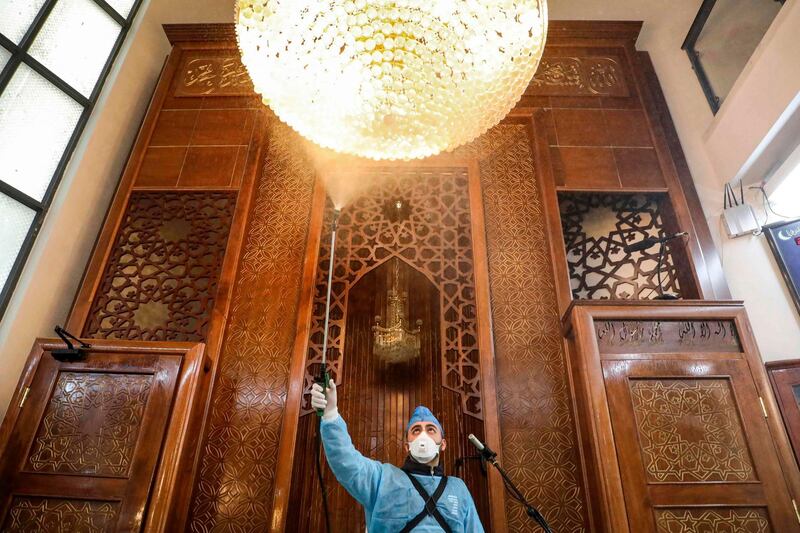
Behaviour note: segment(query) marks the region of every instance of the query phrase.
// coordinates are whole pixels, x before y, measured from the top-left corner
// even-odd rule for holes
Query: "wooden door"
[[[596,301],[574,302],[564,323],[570,350],[569,361],[588,490],[591,495],[594,529],[610,533],[767,533],[800,532],[800,516],[794,503],[800,493],[800,473],[790,450],[742,302],[681,300],[672,302],[620,301],[612,302]]]
[[[182,361],[180,354],[91,352],[83,362],[61,363],[37,342],[34,347],[27,371],[31,377],[27,388],[16,396],[19,406],[4,425],[5,446],[0,462],[0,522],[3,531],[137,531],[141,529]]]
[[[800,465],[800,360],[768,362],[767,368],[773,389],[781,414],[785,426],[791,442],[795,457]]]
[[[727,531],[779,532],[798,531],[798,523],[765,418],[747,363],[742,358],[722,356],[714,360],[604,360],[602,364],[626,503],[632,531],[642,532]]]

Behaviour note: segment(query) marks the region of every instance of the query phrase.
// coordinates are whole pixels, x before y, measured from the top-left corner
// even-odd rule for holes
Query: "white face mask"
[[[410,454],[415,460],[421,463],[427,463],[434,459],[439,452],[440,444],[438,444],[429,436],[423,433],[410,443]]]

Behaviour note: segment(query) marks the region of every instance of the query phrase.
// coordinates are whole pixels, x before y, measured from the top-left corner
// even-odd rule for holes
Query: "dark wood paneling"
[[[410,163],[404,166],[375,166],[364,170],[364,179],[374,184],[343,208],[339,222],[332,294],[329,344],[331,348],[328,361],[332,375],[338,380],[341,365],[348,364],[341,358],[342,348],[346,343],[347,293],[359,278],[392,256],[401,257],[423,273],[439,288],[442,308],[442,347],[443,385],[461,394],[464,412],[483,418],[480,390],[480,356],[478,347],[477,322],[470,213],[469,179],[467,163],[460,166],[415,166]],[[330,235],[326,229],[318,266],[316,296],[305,382],[306,395],[316,374],[315,367],[321,360]],[[396,199],[403,199],[409,211],[408,217],[394,222],[387,214]],[[310,413],[307,396],[303,414]]]
[[[292,355],[294,350],[296,324],[314,187],[314,169],[307,164],[298,138],[289,128],[275,119],[271,124],[270,143],[265,155],[266,162],[260,173],[245,244],[238,264],[230,313],[220,318],[226,324],[225,339],[211,401],[201,459],[198,468],[189,526],[192,531],[211,531],[232,524],[244,530],[265,530],[271,525],[279,444]]]
[[[613,152],[611,148],[601,147],[551,147],[551,158],[556,181],[563,184],[567,188],[582,189],[589,188],[615,190],[620,188],[620,179]]]
[[[720,527],[751,531],[800,531],[793,503],[800,473],[787,451],[785,434],[774,421],[775,409],[742,306],[736,303],[689,301],[656,305],[631,302],[627,304],[575,303],[565,318],[565,330],[570,340],[570,370],[578,409],[587,478],[592,488],[595,521],[600,532],[718,531]]]
[[[40,340],[33,347],[18,391],[0,432],[0,519],[3,531],[48,531],[97,529],[107,531],[165,531],[175,514],[176,472],[191,459],[191,449],[185,445],[185,430],[191,426],[197,406],[186,400],[197,396],[199,379],[205,365],[202,345],[174,343],[123,343],[111,341],[96,341],[83,362],[57,362],[51,355],[52,349],[64,347],[56,341]]]
[[[547,110],[541,121],[550,149],[547,160],[539,156],[537,163],[552,165],[553,180],[560,190],[593,190],[635,192],[667,192],[676,230],[690,232],[685,264],[688,280],[686,295],[696,295],[709,298],[729,296],[714,246],[663,97],[646,54],[635,52],[635,37],[641,23],[583,21],[551,21],[545,55],[539,72],[511,115],[522,116],[538,108]],[[601,64],[605,67],[587,70],[584,66]],[[561,310],[570,302],[559,300]],[[598,86],[598,80],[605,84],[605,88]]]
[[[89,314],[83,333],[85,337],[158,341],[204,341],[210,322],[237,196],[232,192],[137,192],[132,194]]]
[[[623,188],[635,189],[662,188],[666,185],[660,169],[658,158],[654,150],[649,148],[615,148],[613,152],[621,184]]]
[[[347,423],[356,448],[367,457],[400,466],[405,458],[405,429],[410,412],[419,404],[430,407],[443,424],[448,445],[442,457],[447,474],[462,477],[468,485],[478,508],[483,523],[489,529],[487,484],[478,463],[471,461],[458,472],[455,468],[456,458],[474,454],[466,436],[471,432],[483,439],[483,423],[462,412],[459,395],[442,387],[439,291],[426,277],[405,263],[401,263],[400,290],[408,294],[407,306],[409,323],[414,324],[418,319],[422,321],[421,350],[418,358],[403,363],[389,364],[374,355],[372,327],[376,316],[387,316],[387,291],[390,287],[395,258],[370,271],[348,292],[345,354],[339,399],[340,412]],[[303,438],[299,438],[289,507],[303,512],[290,513],[286,528],[290,531],[315,531],[324,529],[321,513],[320,495],[312,452],[317,422],[316,416],[308,416],[301,421]],[[364,510],[342,489],[325,465],[325,475],[332,521],[338,532],[359,532],[364,530]]]
[[[566,264],[559,250],[561,238],[554,184],[563,188],[666,189],[674,205],[676,228],[694,230],[686,269],[695,280],[698,296],[724,295],[724,284],[704,219],[656,83],[633,49],[640,23],[551,21],[545,65],[506,123],[461,150],[473,163],[490,192],[484,192],[498,383],[497,397],[487,388],[502,415],[494,435],[487,420],[487,439],[501,444],[504,462],[522,477],[531,497],[562,532],[586,529],[586,510],[597,504],[584,498],[576,441],[571,415],[562,347],[556,340],[558,310],[569,305]],[[205,449],[195,487],[193,530],[206,531],[228,524],[235,528],[279,527],[286,514],[287,467],[278,466],[278,486],[273,478],[279,439],[282,457],[290,462],[295,445],[284,446],[282,432],[294,424],[281,419],[288,413],[294,417],[299,405],[284,406],[285,396],[298,402],[301,383],[289,378],[289,368],[302,368],[302,351],[294,337],[297,311],[301,310],[303,248],[308,239],[311,170],[306,161],[287,146],[294,133],[279,126],[262,176],[260,151],[265,130],[261,101],[252,91],[238,61],[232,25],[169,27],[174,47],[152,101],[70,317],[69,329],[82,331],[134,185],[144,188],[228,188],[240,191],[208,333],[209,353],[216,365],[225,326],[227,363],[220,365],[207,429],[197,427],[196,435],[204,435]],[[511,528],[524,529],[522,510],[511,502],[503,504],[492,491],[495,531],[505,531],[505,515],[497,517],[495,505],[506,505]],[[257,171],[260,187],[246,248],[243,243]],[[187,152],[194,152],[193,162],[221,157],[225,172],[212,171],[206,164],[187,164]],[[561,145],[552,109],[561,112],[560,129],[569,141],[593,145]],[[590,117],[583,133],[569,115]],[[491,360],[484,335],[479,361]],[[181,478],[188,483],[195,477],[189,468]],[[230,119],[229,127],[215,128],[224,118]],[[533,454],[539,459],[535,469],[528,459]],[[530,406],[535,404],[537,417],[530,417]],[[584,150],[600,155],[594,161]],[[494,368],[480,371],[493,376]]]
[[[72,331],[83,331],[89,322],[98,318],[91,307],[103,294],[103,277],[120,251],[117,246],[132,194],[150,194],[167,198],[182,194],[229,195],[235,202],[235,208],[225,216],[230,229],[222,248],[198,257],[199,251],[208,250],[209,239],[189,240],[174,248],[204,264],[214,263],[215,274],[208,279],[188,275],[193,281],[189,290],[177,290],[174,283],[165,282],[155,290],[184,302],[170,311],[202,311],[200,333],[207,343],[212,371],[203,375],[193,396],[184,400],[196,414],[184,432],[176,435],[192,459],[181,463],[174,480],[177,487],[167,498],[173,511],[161,519],[173,530],[183,530],[195,476],[199,448],[202,443],[206,425],[210,384],[216,375],[223,330],[228,320],[232,292],[253,197],[256,175],[262,168],[261,154],[264,143],[266,111],[259,98],[250,92],[248,96],[227,96],[212,89],[202,96],[176,97],[177,78],[185,79],[187,73],[180,68],[189,50],[195,59],[205,53],[215,59],[224,55],[236,57],[236,43],[230,41],[185,42],[174,46],[162,73],[94,250],[66,327]],[[198,324],[194,316],[175,324],[180,331]],[[192,263],[169,255],[165,261],[178,261],[177,270]],[[150,256],[143,268],[151,269],[161,259]],[[220,170],[215,157],[222,150],[226,167]],[[216,285],[213,302],[201,295]],[[163,160],[159,154],[173,154]],[[193,154],[187,165],[187,151]],[[206,32],[211,39],[214,32]],[[129,336],[139,335],[128,331]]]
[[[511,472],[530,501],[541,509],[555,531],[581,531],[587,528],[587,501],[583,491],[576,436],[566,378],[563,342],[558,322],[558,304],[551,242],[548,232],[548,206],[544,206],[546,171],[539,172],[533,158],[545,148],[538,145],[532,118],[529,113],[525,118],[509,120],[495,127],[472,143],[455,151],[456,156],[474,158],[479,173],[485,216],[485,231],[491,303],[500,441],[503,464]],[[510,498],[504,502],[509,531],[526,531],[533,527],[521,506]],[[547,200],[556,197],[553,190]]]
[[[644,250],[626,253],[624,247],[648,237],[653,238],[663,237],[673,232],[669,219],[669,200],[665,194],[621,194],[577,192],[562,192],[558,194],[560,216],[568,265],[572,297],[576,299],[652,299],[659,296],[659,282],[664,292],[681,296],[694,294],[692,278],[683,274],[681,259],[685,254],[683,241],[673,241],[664,247],[660,281],[658,269],[660,246],[654,246]]]
[[[787,360],[783,361],[775,361],[766,363],[766,367],[776,400],[797,461],[800,465],[800,360]]]

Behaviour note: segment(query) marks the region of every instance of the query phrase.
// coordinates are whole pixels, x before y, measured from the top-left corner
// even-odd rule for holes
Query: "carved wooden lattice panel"
[[[204,340],[212,310],[237,195],[231,192],[133,192],[98,289],[83,334],[87,337],[115,339],[190,341]]]
[[[341,373],[342,358],[347,310],[347,296],[351,287],[368,272],[394,257],[400,258],[424,274],[439,289],[441,314],[441,347],[443,371],[443,385],[461,394],[463,412],[482,419],[479,355],[477,340],[472,244],[467,172],[465,168],[376,169],[363,179],[371,180],[376,184],[343,210],[339,220],[334,275],[332,287],[328,361],[332,375],[338,380]],[[317,367],[321,362],[328,263],[330,255],[330,228],[322,241],[305,379],[304,414],[310,413],[309,395]],[[392,205],[400,198],[409,212],[395,219]]]
[[[644,466],[649,481],[658,483],[733,482],[753,481],[757,479],[746,443],[729,381],[725,379],[631,379],[629,383]]]
[[[632,194],[559,193],[559,205],[570,273],[570,283],[574,299],[651,299],[658,296],[657,268],[659,251],[658,244],[647,250],[625,253],[623,247],[648,237],[661,237],[667,235],[664,226],[662,202],[668,201],[667,196],[652,194]],[[676,270],[668,245],[664,254],[662,272],[663,291],[681,294]]]
[[[768,533],[773,531],[765,508],[738,507],[715,507],[713,508],[672,508],[656,510],[656,522],[658,529],[658,533],[713,533],[719,532],[730,533]]]
[[[500,124],[472,143],[455,151],[456,156],[474,157],[479,160],[484,206],[496,360],[498,402],[504,465],[529,499],[543,510],[554,531],[565,532],[586,531],[584,497],[579,479],[576,435],[574,430],[553,271],[547,244],[547,234],[541,196],[536,179],[528,127],[516,124]],[[509,531],[536,531],[535,527],[517,503],[506,498]]]
[[[29,533],[36,532],[59,533],[104,533],[113,530],[116,522],[119,510],[119,503],[74,499],[46,498],[30,496],[18,496],[13,498],[10,509],[2,529],[5,533]]]
[[[61,372],[41,423],[25,466],[25,470],[42,473],[88,474],[118,477],[126,477],[130,469],[142,419],[152,383],[152,375],[90,373],[86,372]]]
[[[295,335],[297,310],[312,199],[313,169],[299,149],[299,138],[286,126],[273,118],[269,146],[265,156],[265,167],[259,179],[248,232],[236,279],[233,298],[213,395],[208,425],[192,507],[191,531],[265,531],[270,523],[276,459],[288,383],[289,367]]]

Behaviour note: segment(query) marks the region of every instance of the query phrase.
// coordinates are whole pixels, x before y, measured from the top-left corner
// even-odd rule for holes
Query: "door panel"
[[[792,503],[746,361],[738,355],[702,360],[603,360],[602,366],[630,522],[633,530],[644,532],[722,531],[722,523],[738,531],[791,531],[797,529],[797,519],[790,511]]]
[[[800,465],[800,370],[799,361],[782,361],[768,364],[768,369],[773,388],[787,432],[790,438],[795,457]]]
[[[145,508],[167,422],[181,364],[179,355],[155,355],[90,352],[84,361],[73,363],[59,363],[46,350],[40,358],[17,422],[11,431],[6,449],[0,462],[0,479],[5,480],[0,489],[0,521],[3,531],[56,531],[60,530],[137,531],[141,528]]]

